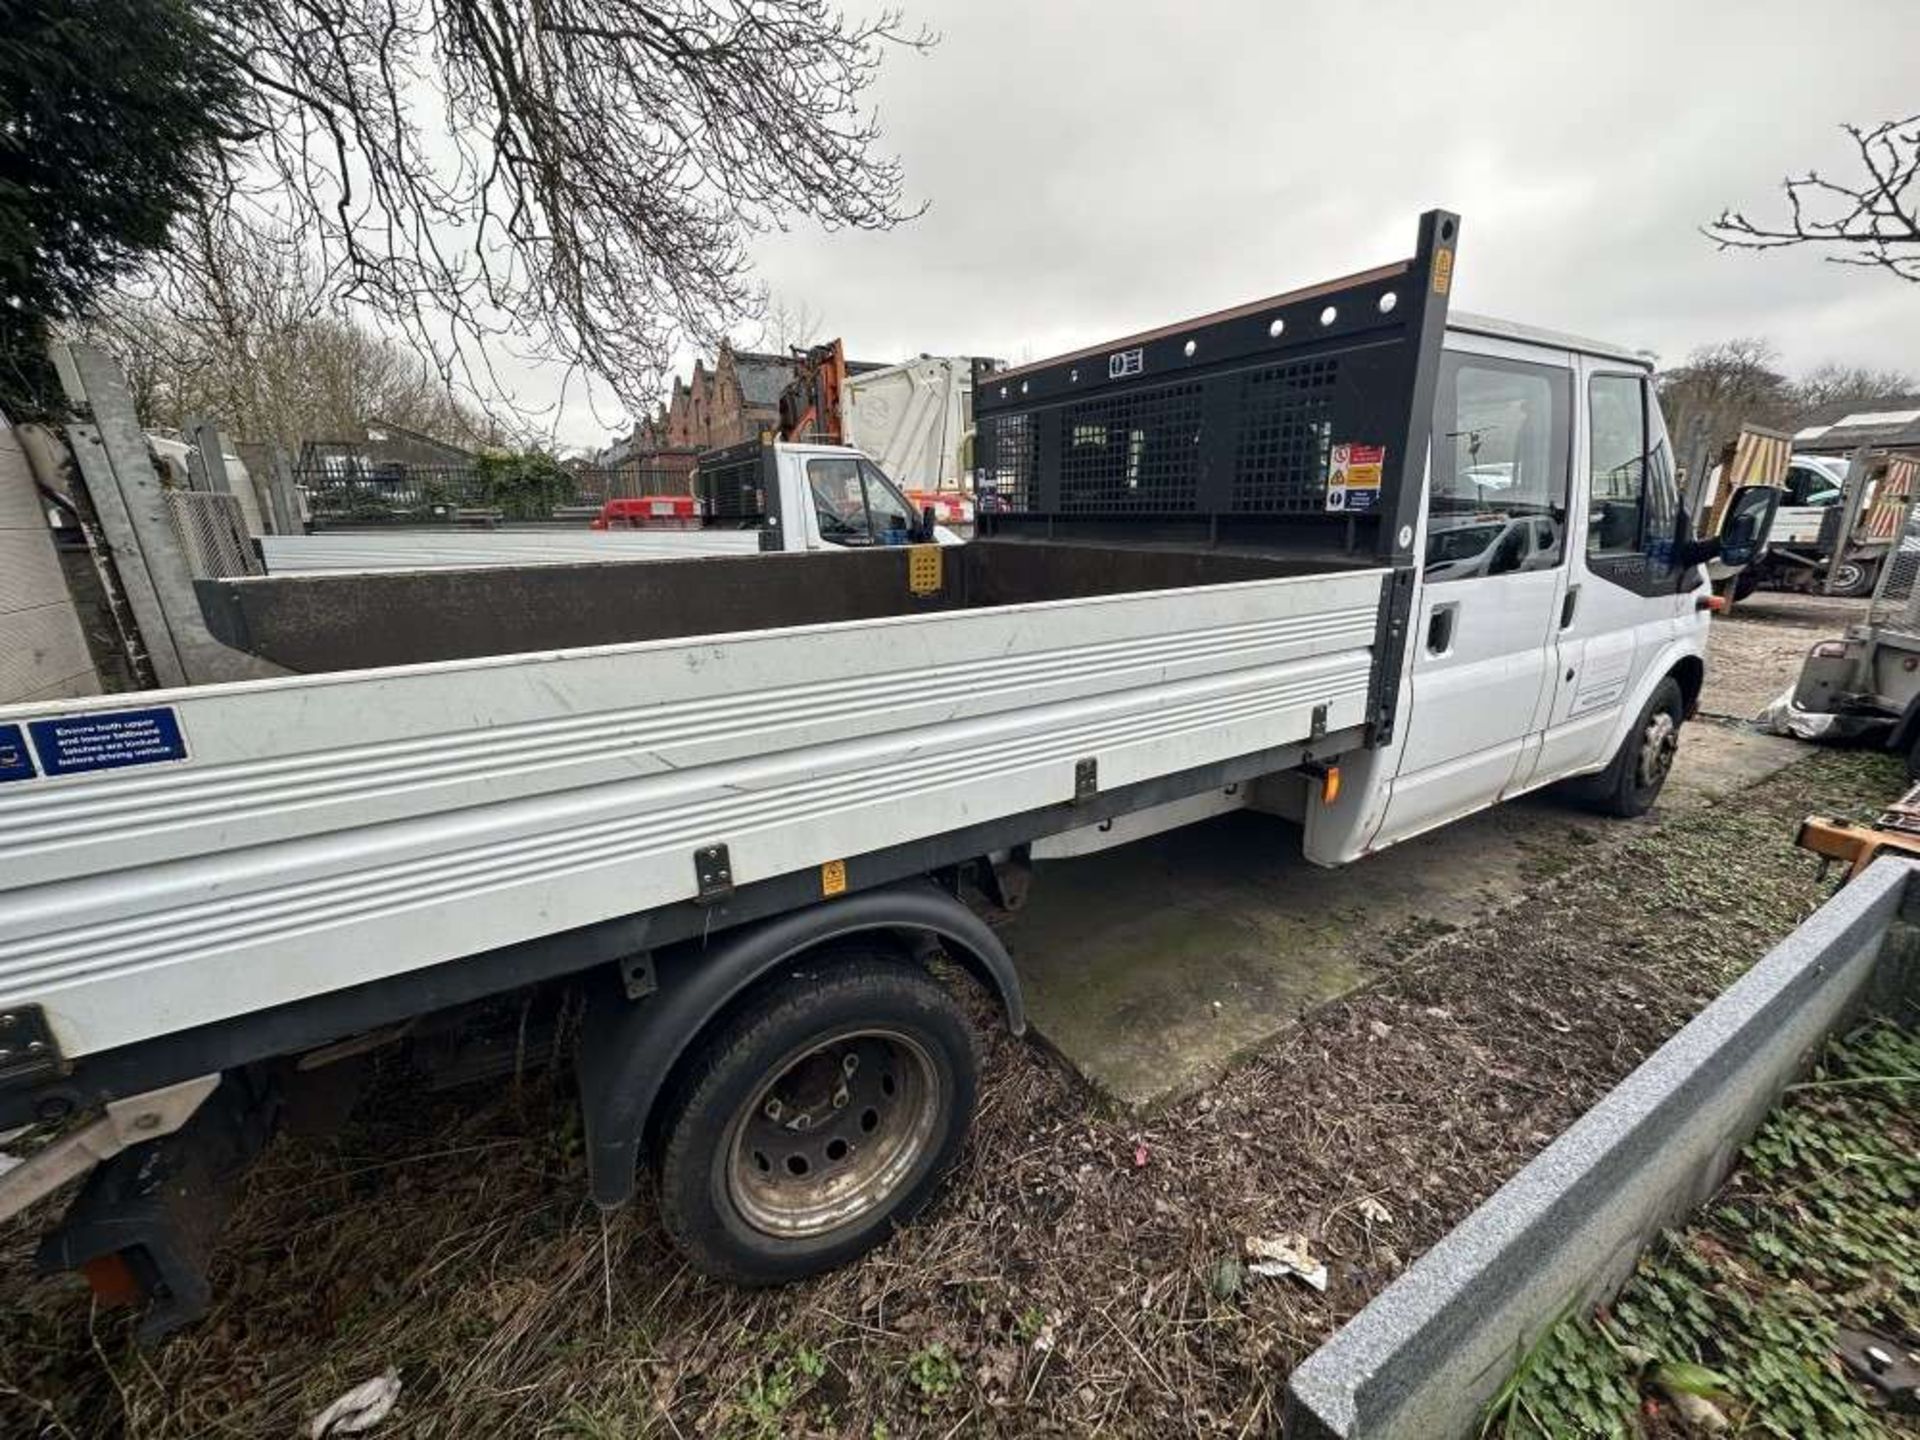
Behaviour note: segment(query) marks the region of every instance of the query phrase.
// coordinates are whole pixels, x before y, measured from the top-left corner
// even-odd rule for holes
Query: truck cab
[[[1311,817],[1309,853],[1329,863],[1351,859],[1501,800],[1564,778],[1599,775],[1587,786],[1618,808],[1645,808],[1670,767],[1681,723],[1697,701],[1705,673],[1706,585],[1698,563],[1685,563],[1674,463],[1646,358],[1618,346],[1458,313],[1450,318],[1440,360],[1417,542],[1422,560],[1413,606],[1404,729],[1396,746],[1360,762],[1373,772],[1352,789],[1367,800],[1351,817]]]
[[[925,543],[959,545],[962,538],[915,507],[873,460],[853,446],[776,441],[770,436],[703,457],[695,475],[695,489],[704,523],[711,527],[758,531],[760,551],[801,552]]]

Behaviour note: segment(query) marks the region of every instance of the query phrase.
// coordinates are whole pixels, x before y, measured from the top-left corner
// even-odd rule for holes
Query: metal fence
[[[506,486],[476,466],[344,461],[332,457],[294,468],[293,475],[316,523],[415,524],[474,522],[566,522],[590,519],[609,500],[692,493],[691,472],[685,468],[625,467],[563,469],[539,487]]]

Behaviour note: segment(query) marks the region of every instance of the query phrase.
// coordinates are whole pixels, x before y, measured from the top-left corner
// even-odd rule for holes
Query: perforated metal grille
[[[195,578],[220,578],[262,574],[264,569],[248,535],[244,512],[237,497],[228,493],[167,489],[164,493],[174,527]]]
[[[1916,486],[1914,493],[1904,497],[1904,510],[1899,514],[1892,549],[1883,564],[1871,602],[1869,620],[1874,624],[1920,633],[1920,532],[1920,486]],[[1889,496],[1889,512],[1894,503]]]
[[[1037,433],[1031,414],[1019,413],[982,419],[980,426],[980,441],[984,464],[979,493],[992,496],[998,508],[1009,511],[1026,511],[1032,507],[1033,495],[1032,486],[1037,464]]]
[[[696,474],[696,490],[703,513],[711,519],[731,521],[750,521],[764,518],[766,506],[760,459],[757,455],[733,463],[702,467]]]
[[[1197,497],[1202,388],[1197,384],[1182,384],[1144,393],[1089,400],[1065,409],[1060,415],[1061,511],[1071,513],[1168,513],[1194,510]]]
[[[1316,513],[1323,511],[1332,437],[1333,405],[1339,370],[1338,358],[1323,358],[1261,368],[1243,375],[1238,413],[1240,422],[1230,505],[1235,512],[1267,514]]]

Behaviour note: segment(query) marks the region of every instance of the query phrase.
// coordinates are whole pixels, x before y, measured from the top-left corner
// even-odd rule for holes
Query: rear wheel
[[[1874,577],[1872,569],[1868,565],[1855,561],[1843,561],[1832,570],[1826,593],[1834,596],[1856,597],[1870,593]]]
[[[1683,698],[1678,682],[1668,675],[1656,687],[1608,768],[1577,785],[1580,797],[1601,812],[1629,819],[1650,811],[1668,778],[1677,750],[1680,728],[1684,717]]]
[[[661,1214],[669,1233],[701,1271],[748,1286],[782,1283],[834,1267],[875,1246],[926,1203],[956,1156],[971,1119],[978,1085],[971,1029],[956,999],[921,967],[879,952],[839,952],[763,988],[702,1045],[669,1107],[659,1152]]]

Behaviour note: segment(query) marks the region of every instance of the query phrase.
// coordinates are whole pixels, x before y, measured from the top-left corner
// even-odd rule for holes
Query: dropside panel
[[[137,703],[177,727],[181,751],[124,766],[0,782],[0,1003],[41,1003],[66,1055],[82,1054],[696,896],[696,851],[725,843],[736,885],[1074,798],[1076,768],[1092,759],[1103,790],[1306,739],[1320,709],[1328,732],[1364,723],[1383,571],[1372,570],[625,646],[140,695]],[[0,724],[114,711],[99,703],[0,714]]]

